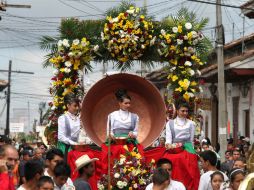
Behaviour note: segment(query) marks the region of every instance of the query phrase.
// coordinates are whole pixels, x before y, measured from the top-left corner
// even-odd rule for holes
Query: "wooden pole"
[[[111,135],[110,137],[111,129],[111,119],[109,116],[109,127],[108,131],[109,129],[108,134],[108,190],[112,189],[111,188],[111,178],[110,173],[111,169],[110,164],[111,166]]]

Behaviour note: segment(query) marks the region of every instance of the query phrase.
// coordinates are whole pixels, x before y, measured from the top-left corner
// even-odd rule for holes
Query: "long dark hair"
[[[119,89],[115,92],[115,96],[116,98],[119,102],[123,102],[124,99],[128,99],[131,100],[131,98],[128,94],[126,89]]]

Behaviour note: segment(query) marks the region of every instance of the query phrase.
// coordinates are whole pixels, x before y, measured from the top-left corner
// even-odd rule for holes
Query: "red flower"
[[[112,23],[108,23],[108,27],[111,28],[113,27],[113,24]]]
[[[65,76],[64,75],[63,73],[59,73],[58,75],[58,79],[61,80],[63,80],[61,79]]]
[[[204,85],[205,84],[205,80],[203,79],[202,79],[199,81],[200,85]]]
[[[130,34],[132,31],[132,29],[127,29],[127,32]]]
[[[125,11],[124,16],[127,17],[128,15],[127,11],[126,13]]]
[[[58,78],[54,77],[50,79],[53,81],[56,81],[57,79]]]

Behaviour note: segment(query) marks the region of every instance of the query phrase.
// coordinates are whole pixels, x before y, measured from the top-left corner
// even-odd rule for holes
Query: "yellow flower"
[[[171,44],[170,49],[171,51],[175,51],[176,49],[176,47],[172,45]]]
[[[146,17],[143,15],[141,15],[140,18],[143,19]]]
[[[128,151],[129,151],[128,146],[126,145],[124,145],[123,148]]]
[[[190,32],[187,34],[188,40],[190,40],[192,39],[192,32]]]
[[[151,163],[154,164],[155,162],[154,158],[153,160],[152,158]]]
[[[129,187],[129,190],[132,190],[132,187]]]
[[[175,89],[175,91],[182,92],[182,88],[180,87],[179,87]]]
[[[70,83],[71,81],[71,79],[69,78],[65,78],[63,82],[64,84],[65,85]]]
[[[182,87],[183,90],[184,88],[185,92],[188,88],[190,84],[190,81],[187,79],[183,79],[185,80],[181,80],[177,83],[181,86],[179,87]]]
[[[125,169],[124,167],[123,172],[126,173],[127,171],[126,167]]]
[[[190,97],[187,91],[183,96],[184,99],[188,102]]]
[[[174,82],[178,79],[178,76],[174,75],[173,75],[171,79],[172,79],[173,83]]]
[[[66,96],[68,94],[72,92],[72,90],[68,88],[66,88],[62,94],[62,96]]]
[[[74,70],[78,70],[80,65],[80,60],[79,59],[75,59],[74,64],[73,70],[74,68]]]
[[[177,65],[177,60],[176,59],[172,60],[171,58],[170,63],[171,63],[175,65]]]
[[[196,86],[197,84],[197,82],[196,81],[192,81],[190,85],[192,86]]]
[[[189,89],[194,93],[196,92],[196,90],[192,88]]]
[[[182,26],[179,25],[178,28],[178,32],[181,33],[182,33]]]

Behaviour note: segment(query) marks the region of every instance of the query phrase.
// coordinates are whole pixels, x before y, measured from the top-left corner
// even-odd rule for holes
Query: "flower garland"
[[[137,151],[135,147],[130,153],[126,144],[125,148],[127,151],[126,155],[120,155],[120,159],[115,161],[115,163],[111,171],[111,185],[113,190],[131,190],[135,189],[144,190],[149,183],[151,183],[151,177],[153,173],[153,171],[155,167],[155,161],[153,160],[148,165],[145,161]],[[103,176],[98,183],[98,189],[100,190],[104,190],[108,188],[108,179],[107,175],[103,175]]]
[[[110,53],[112,58],[122,63],[126,62],[130,60],[136,60],[140,58],[148,47],[154,44],[155,38],[153,35],[153,26],[152,21],[146,20],[145,16],[140,13],[140,8],[131,7],[125,12],[120,13],[117,17],[113,18],[109,15],[106,19],[106,22],[104,26],[104,30],[101,34],[101,38],[104,44]]]
[[[160,40],[158,51],[161,57],[169,63],[168,87],[173,90],[173,99],[182,98],[186,101],[190,103],[194,102],[197,94],[203,91],[199,83],[198,78],[201,74],[200,69],[205,63],[201,61],[198,55],[196,50],[198,45],[204,38],[203,34],[199,32],[194,30],[192,24],[189,22],[183,22],[182,23],[180,19],[177,23],[178,24],[167,31],[166,32],[163,28],[159,36]]]
[[[82,95],[82,91],[81,84],[79,78],[79,71],[82,71],[84,68],[88,70],[90,69],[89,63],[92,59],[92,51],[99,49],[96,45],[92,50],[90,43],[85,37],[81,41],[76,39],[71,42],[67,39],[59,40],[57,46],[57,51],[50,60],[50,61],[55,69],[54,76],[51,80],[51,84],[50,93],[53,97],[53,101],[49,103],[51,110],[49,118],[49,122],[46,129],[45,134],[50,144],[55,144],[57,141],[57,123],[58,117],[66,111],[66,107],[64,103],[64,97],[69,94],[73,93],[77,95]]]

